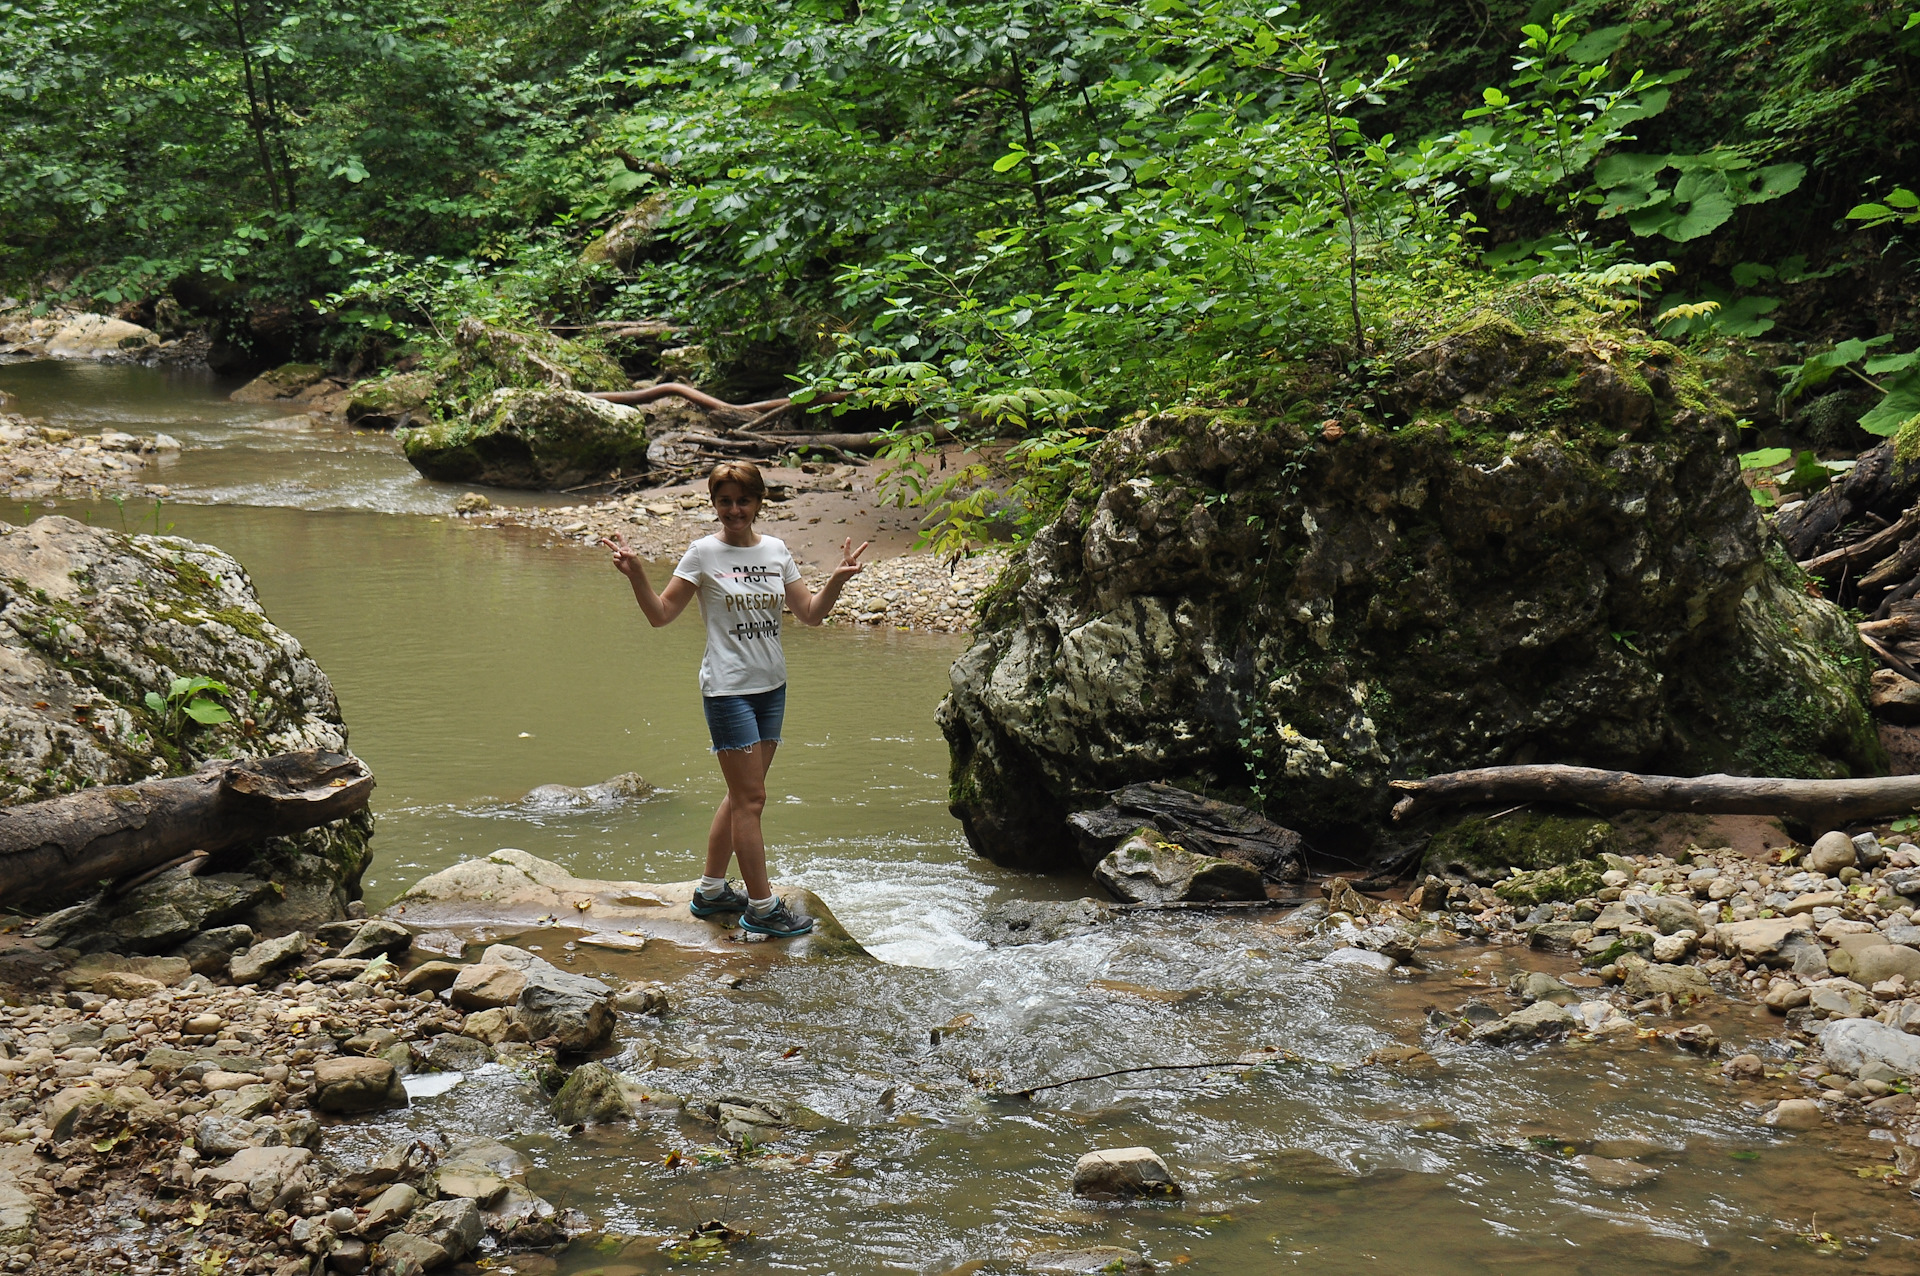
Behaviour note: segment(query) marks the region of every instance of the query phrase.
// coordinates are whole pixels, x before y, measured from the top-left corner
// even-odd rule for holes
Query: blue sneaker
[[[689,907],[694,916],[702,918],[723,914],[743,914],[748,910],[749,900],[745,893],[728,882],[719,893],[711,896],[702,895],[696,887]]]
[[[741,914],[740,923],[742,930],[780,938],[794,937],[810,932],[814,926],[814,919],[795,914],[783,900],[777,900],[772,908],[763,914],[756,915],[749,909]]]

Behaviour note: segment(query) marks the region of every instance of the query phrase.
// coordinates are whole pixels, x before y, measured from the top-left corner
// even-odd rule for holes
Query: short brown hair
[[[734,482],[740,484],[748,495],[756,501],[764,501],[766,492],[765,482],[758,468],[752,462],[741,460],[726,460],[715,465],[709,475],[707,483],[710,497],[723,482]]]

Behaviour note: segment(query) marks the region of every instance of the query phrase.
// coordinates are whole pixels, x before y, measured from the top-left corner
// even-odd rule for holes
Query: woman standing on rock
[[[614,567],[628,578],[638,605],[655,629],[673,622],[697,594],[708,635],[699,679],[713,750],[728,787],[709,830],[705,871],[690,906],[697,918],[737,912],[742,929],[779,938],[810,932],[814,921],[798,914],[774,894],[767,874],[762,828],[766,777],[779,741],[786,697],[786,669],[780,631],[782,602],[804,624],[817,627],[830,612],[847,580],[863,569],[858,560],[868,546],[843,545],[843,559],[817,594],[808,591],[784,541],[756,533],[753,526],[764,500],[765,484],[756,466],[741,460],[716,464],[708,478],[709,495],[723,530],[691,544],[664,590],[655,592],[639,559],[621,534],[603,541],[613,553]],[[733,858],[738,858],[745,891],[735,889],[725,875]]]

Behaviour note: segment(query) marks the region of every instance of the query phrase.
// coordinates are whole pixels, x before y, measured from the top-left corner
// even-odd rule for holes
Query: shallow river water
[[[1274,917],[1136,917],[1055,943],[990,949],[970,936],[970,921],[998,898],[1078,896],[1089,884],[1004,873],[970,855],[944,807],[944,748],[930,718],[961,639],[788,626],[793,692],[785,741],[771,778],[768,836],[777,877],[811,887],[881,960],[780,961],[761,944],[724,957],[567,950],[561,929],[521,939],[580,971],[666,982],[674,1008],[664,1022],[627,1018],[615,1063],[667,1094],[746,1094],[806,1104],[827,1122],[744,1157],[716,1150],[713,1131],[664,1109],[632,1126],[570,1134],[554,1125],[538,1087],[494,1065],[390,1118],[332,1126],[325,1150],[347,1163],[399,1134],[497,1137],[531,1156],[533,1190],[591,1217],[604,1234],[558,1255],[492,1259],[501,1271],[621,1276],[691,1267],[814,1273],[997,1271],[1046,1248],[1122,1244],[1177,1272],[1637,1272],[1647,1270],[1912,1271],[1920,1203],[1876,1181],[1891,1147],[1860,1126],[1776,1136],[1744,1105],[1780,1090],[1724,1085],[1713,1062],[1649,1038],[1499,1052],[1426,1036],[1424,1010],[1480,995],[1505,1011],[1508,974],[1559,959],[1467,943],[1433,950],[1426,970],[1398,978],[1328,963]],[[63,426],[174,433],[189,449],[156,478],[173,491],[162,507],[60,506],[111,527],[143,520],[222,547],[245,563],[273,619],[301,638],[336,683],[353,741],[380,779],[371,905],[455,860],[515,845],[588,876],[672,881],[692,876],[718,785],[696,703],[697,625],[649,631],[602,557],[506,530],[472,528],[446,516],[460,489],[418,481],[384,438],[318,430],[224,401],[227,386],[193,375],[45,363],[0,367],[0,389]],[[1139,1144],[1159,1150],[1188,1191],[1183,1201],[1125,1206],[1076,1202],[1064,1189],[1083,1151]],[[633,769],[662,788],[656,799],[611,811],[543,816],[518,801],[539,783],[586,784]],[[1234,1059],[1267,1048],[1276,1061],[1085,1082],[1019,1101],[989,1092],[1136,1065]],[[1722,1038],[1793,1066],[1766,1012],[1726,1003],[1707,1015]],[[706,1263],[676,1256],[666,1242],[712,1217],[752,1229],[754,1241]],[[1573,1164],[1586,1152],[1638,1158],[1661,1177],[1630,1193],[1598,1186]],[[1436,1064],[1408,1069],[1363,1064],[1381,1046],[1425,1044]]]

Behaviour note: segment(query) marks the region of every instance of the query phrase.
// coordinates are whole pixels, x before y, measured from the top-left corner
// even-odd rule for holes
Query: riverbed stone
[[[428,1238],[403,1231],[391,1234],[381,1242],[381,1250],[385,1257],[387,1270],[394,1276],[413,1276],[445,1266],[454,1261],[454,1255],[444,1246]]]
[[[1825,1122],[1825,1115],[1814,1100],[1793,1098],[1781,1100],[1766,1114],[1765,1123],[1780,1129],[1793,1130],[1807,1130],[1817,1128]]]
[[[375,918],[366,921],[340,951],[339,956],[344,959],[369,958],[378,955],[398,956],[409,948],[413,941],[413,933],[404,926],[382,918]]]
[[[322,1111],[349,1114],[406,1106],[408,1102],[403,1082],[393,1064],[384,1059],[356,1057],[335,1057],[318,1060],[314,1066],[313,1106]]]
[[[1023,1264],[1024,1270],[1037,1276],[1108,1276],[1145,1276],[1158,1270],[1157,1266],[1137,1250],[1111,1246],[1091,1246],[1078,1248],[1047,1251],[1028,1257]]]
[[[492,1009],[515,1005],[528,985],[527,976],[506,966],[488,962],[462,968],[450,986],[449,998],[454,1006],[468,1010]]]
[[[473,1012],[466,1016],[462,1029],[463,1034],[489,1046],[497,1046],[504,1042],[527,1042],[529,1038],[526,1028],[507,1008],[496,1007]]]
[[[1046,943],[1099,930],[1110,924],[1116,915],[1110,903],[1090,898],[1067,901],[1035,900],[1006,900],[991,905],[981,914],[977,924],[979,938],[996,947]]]
[[[472,1072],[492,1061],[493,1052],[486,1043],[467,1035],[441,1033],[410,1045],[411,1065],[416,1072]]]
[[[1549,973],[1541,971],[1530,971],[1514,976],[1511,989],[1527,1003],[1545,1000],[1564,1007],[1579,1003],[1583,994]]]
[[[55,331],[45,343],[46,355],[56,359],[116,360],[139,355],[159,345],[159,337],[151,330],[123,320],[100,314],[83,313],[70,319]]]
[[[479,1209],[474,1200],[463,1197],[452,1197],[421,1206],[407,1220],[404,1230],[407,1234],[426,1238],[439,1246],[454,1260],[464,1257],[479,1245],[485,1231]]]
[[[1705,997],[1713,991],[1706,974],[1696,966],[1664,964],[1629,955],[1621,958],[1617,966],[1624,973],[1623,990],[1626,996],[1636,1001],[1664,995],[1679,999]]]
[[[1720,923],[1715,929],[1723,953],[1734,953],[1753,963],[1776,964],[1791,937],[1812,935],[1811,919],[1804,917],[1775,917]]]
[[[1072,1182],[1073,1195],[1101,1199],[1151,1197],[1178,1197],[1184,1194],[1182,1187],[1173,1178],[1163,1158],[1145,1146],[1091,1151],[1083,1155],[1076,1164]]]
[[[1805,591],[1789,562],[1768,556],[1765,532],[1733,458],[1736,416],[1695,377],[1693,356],[1639,344],[1605,318],[1568,316],[1527,328],[1490,311],[1393,360],[1332,442],[1306,427],[1248,410],[1181,407],[1115,429],[1088,453],[1087,483],[1016,553],[937,714],[950,749],[952,805],[977,853],[1029,870],[1071,867],[1078,855],[1065,821],[1080,795],[1144,777],[1204,784],[1257,767],[1271,812],[1302,828],[1390,828],[1391,778],[1508,762],[1522,742],[1598,766],[1673,774],[1880,774],[1886,762],[1864,702],[1866,657],[1846,616]],[[1634,616],[1636,658],[1613,638],[1620,614]],[[1276,724],[1256,759],[1244,723]],[[1456,412],[1479,421],[1468,440]]]
[[[250,926],[235,924],[206,929],[190,938],[177,949],[175,954],[187,961],[191,972],[210,975],[227,971],[232,956],[254,944],[255,936]]]
[[[431,960],[409,970],[399,980],[402,990],[411,993],[426,991],[437,993],[448,991],[465,967],[455,962]]]
[[[1843,868],[1856,866],[1857,860],[1857,851],[1850,837],[1843,832],[1836,830],[1822,834],[1809,849],[1803,862],[1808,870],[1830,876],[1837,874]]]
[[[1650,1185],[1660,1177],[1659,1171],[1631,1160],[1609,1158],[1590,1154],[1575,1157],[1572,1164],[1599,1186],[1620,1190],[1632,1190]]]
[[[1920,985],[1920,950],[1902,945],[1884,943],[1884,938],[1880,944],[1856,948],[1849,953],[1851,968],[1847,973],[1855,982],[1869,986],[1900,976],[1911,986]]]
[[[416,1188],[407,1183],[394,1183],[378,1192],[371,1201],[366,1214],[360,1225],[366,1235],[377,1236],[403,1221],[419,1205],[420,1195]]]
[[[1121,902],[1138,903],[1220,900],[1256,900],[1266,897],[1260,873],[1243,863],[1194,853],[1161,838],[1156,830],[1142,829],[1099,862],[1094,871],[1094,880]]]
[[[288,934],[259,942],[232,958],[229,968],[230,977],[237,983],[255,983],[283,967],[291,964],[304,954],[307,940],[303,933],[295,931]]]
[[[1920,1037],[1863,1017],[1832,1020],[1817,1032],[1821,1050],[1828,1062],[1857,1078],[1868,1079],[1877,1075],[1882,1080],[1920,1078]]]
[[[552,1100],[552,1114],[561,1125],[606,1124],[633,1119],[633,1109],[623,1092],[618,1074],[598,1062],[584,1064],[571,1073]]]
[[[351,388],[344,409],[347,422],[358,429],[381,429],[392,430],[416,423],[424,424],[431,419],[430,401],[441,380],[437,374],[426,370],[414,370],[356,383]]]
[[[38,1206],[35,1198],[10,1177],[0,1175],[0,1246],[16,1246],[28,1244],[32,1240],[38,1219]]]
[[[231,393],[229,399],[237,403],[260,404],[293,399],[303,391],[326,379],[325,369],[317,365],[304,363],[287,363],[263,373]]]
[[[1481,1044],[1498,1045],[1521,1044],[1564,1035],[1576,1026],[1575,1017],[1567,1009],[1550,1001],[1541,1000],[1517,1012],[1481,1025],[1473,1030],[1470,1040]]]

